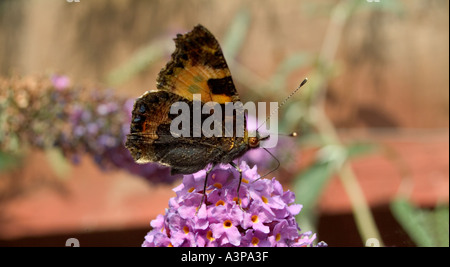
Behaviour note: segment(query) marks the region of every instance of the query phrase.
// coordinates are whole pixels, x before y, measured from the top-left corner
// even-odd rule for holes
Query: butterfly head
[[[270,138],[270,135],[269,135],[262,137],[260,135],[258,131],[256,131],[256,136],[254,137],[249,137],[248,140],[248,144],[250,148],[258,148],[260,145],[260,141],[262,141],[266,140]]]

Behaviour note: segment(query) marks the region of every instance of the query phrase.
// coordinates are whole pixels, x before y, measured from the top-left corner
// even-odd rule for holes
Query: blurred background
[[[0,246],[65,246],[67,238],[77,238],[82,246],[140,246],[150,228],[149,222],[164,212],[181,177],[171,177],[167,169],[155,165],[139,166],[133,163],[122,143],[129,127],[129,113],[135,98],[155,87],[157,73],[165,65],[174,49],[173,38],[200,23],[209,29],[220,42],[242,101],[283,101],[307,76],[310,82],[279,111],[279,132],[299,131],[299,138],[280,137],[279,146],[272,151],[281,162],[281,167],[272,174],[288,189],[296,192],[297,202],[305,205],[297,219],[302,231],[313,231],[330,246],[449,246],[449,2],[445,0],[380,0],[260,1],[248,0],[214,1],[72,0],[0,0]],[[261,175],[276,165],[265,152],[257,151],[244,156],[246,161],[257,165]]]

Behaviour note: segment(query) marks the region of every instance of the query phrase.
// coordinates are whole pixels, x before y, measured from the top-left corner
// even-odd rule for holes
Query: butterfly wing
[[[125,144],[135,161],[139,163],[157,162],[172,167],[171,174],[186,173],[192,173],[202,169],[208,164],[214,162],[219,162],[227,148],[231,146],[232,139],[228,138],[217,138],[213,137],[209,138],[203,136],[196,138],[179,136],[175,136],[171,134],[170,128],[172,121],[179,114],[170,114],[170,109],[172,104],[178,101],[185,103],[190,107],[190,112],[194,111],[192,108],[193,102],[175,94],[167,91],[149,91],[139,98],[135,102],[132,114],[132,120],[130,128],[130,133]],[[203,117],[208,116],[203,113]],[[192,137],[192,128],[190,135]]]
[[[158,162],[155,152],[154,145],[155,141],[159,139],[161,134],[160,128],[164,125],[169,125],[173,121],[169,116],[171,103],[182,100],[184,99],[172,93],[164,91],[148,91],[136,100],[132,112],[132,119],[130,127],[130,134],[127,135],[127,139],[125,144],[134,159],[138,163]],[[170,133],[162,133],[164,134],[171,134]]]
[[[230,72],[219,44],[215,38],[206,28],[201,25],[197,25],[192,31],[183,35],[178,34],[175,40],[176,49],[172,55],[171,59],[167,64],[160,72],[157,79],[157,88],[161,90],[167,90],[184,97],[189,100],[193,100],[193,94],[201,94],[201,99],[203,103],[211,101],[222,104],[222,103],[239,101],[239,97],[231,77]]]
[[[222,105],[227,102],[235,102],[240,100],[232,80],[231,75],[218,42],[210,32],[199,24],[189,33],[177,36],[175,40],[176,47],[171,59],[158,75],[157,82],[158,90],[147,92],[136,100],[132,114],[132,121],[130,129],[130,133],[127,137],[126,146],[137,163],[157,162],[172,167],[172,174],[183,173],[192,173],[204,168],[210,163],[228,163],[248,149],[244,139],[235,134],[230,137],[192,137],[192,127],[190,137],[180,136],[174,137],[170,131],[170,125],[176,115],[170,113],[170,109],[173,103],[180,101],[188,104],[192,113],[193,94],[200,94],[202,103],[212,101]],[[202,114],[202,122],[210,115]],[[237,118],[233,117],[233,122]]]

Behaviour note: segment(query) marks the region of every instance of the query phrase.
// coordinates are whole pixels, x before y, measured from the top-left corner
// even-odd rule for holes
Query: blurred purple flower
[[[15,118],[0,120],[0,134],[2,141],[0,145],[0,150],[13,153],[22,153],[21,148],[26,147],[45,149],[59,148],[73,164],[79,164],[85,155],[90,156],[102,170],[122,169],[143,177],[150,182],[171,183],[181,176],[171,176],[169,168],[155,163],[142,165],[135,163],[129,152],[124,146],[124,142],[129,131],[134,100],[115,94],[115,90],[80,86],[74,87],[67,76],[62,75],[42,76],[0,78],[1,87],[0,94],[0,114],[5,118]]]
[[[63,75],[53,75],[51,78],[52,83],[56,90],[60,91],[64,90],[70,86],[70,81],[68,77]]]
[[[102,170],[115,169],[123,169],[128,171],[133,174],[146,178],[149,182],[170,183],[181,176],[172,176],[168,167],[159,165],[155,163],[142,165],[134,162],[128,150],[124,147],[124,143],[129,130],[134,99],[127,99],[116,96],[112,90],[94,90],[81,93],[81,89],[75,92],[66,87],[70,85],[65,76],[55,76],[52,77],[52,83],[56,89],[55,101],[58,103],[63,102],[71,103],[65,107],[65,112],[63,118],[70,127],[60,127],[59,139],[55,140],[55,145],[61,147],[66,156],[71,159],[75,163],[79,163],[81,154],[86,154],[91,155],[95,162]]]
[[[202,198],[204,181],[206,172],[203,170],[193,174],[184,176],[182,184],[173,189],[177,195],[169,200],[169,207],[164,215],[159,215],[150,223],[153,228],[146,236],[142,246],[146,247],[165,246],[312,246],[317,235],[309,233],[300,233],[295,217],[300,211],[302,205],[294,204],[295,196],[291,191],[283,191],[281,186],[276,180],[260,179],[255,166],[251,168],[243,161],[240,166],[243,173],[243,177],[238,199],[236,190],[238,183],[239,173],[232,167],[228,165],[220,165],[211,172],[207,182],[206,200],[197,212],[197,208]],[[239,198],[241,202],[242,210],[238,204]],[[326,243],[319,243],[320,246],[326,246]]]
[[[98,106],[97,107],[97,111],[98,115],[103,116],[104,116],[112,112],[113,112],[117,111],[118,107],[118,106],[116,103],[112,102],[108,103],[103,103]]]

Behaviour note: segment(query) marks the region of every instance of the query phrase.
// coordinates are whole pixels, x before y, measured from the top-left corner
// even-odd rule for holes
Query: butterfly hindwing
[[[125,145],[129,150],[135,161],[140,163],[154,162],[158,160],[155,156],[154,141],[160,139],[161,135],[160,129],[164,128],[164,125],[169,125],[173,121],[169,116],[171,103],[184,100],[183,98],[170,92],[162,91],[148,91],[136,100],[132,113],[132,119],[130,129],[130,133],[127,137]],[[170,132],[162,134],[170,134]]]

